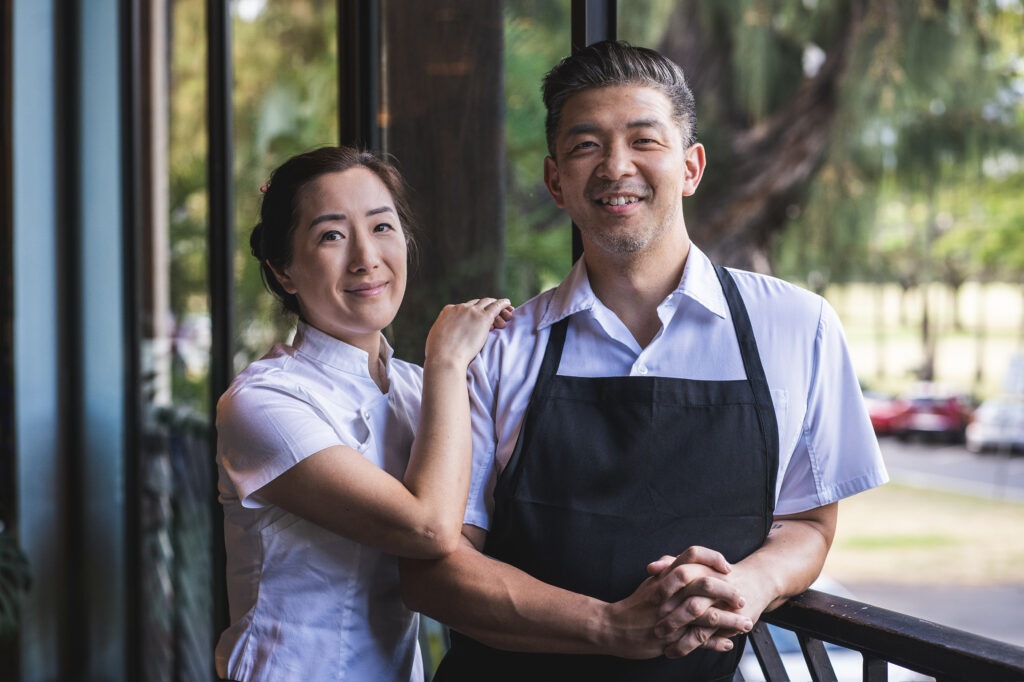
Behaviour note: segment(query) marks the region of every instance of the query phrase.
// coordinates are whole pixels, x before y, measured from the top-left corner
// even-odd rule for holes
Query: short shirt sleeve
[[[822,506],[885,483],[888,479],[878,444],[869,419],[838,316],[827,302],[823,301],[814,348],[805,416],[800,436],[785,473],[774,512],[780,515],[791,514]]]
[[[217,405],[217,438],[218,456],[244,507],[260,508],[265,504],[253,493],[305,458],[326,448],[341,444],[356,448],[358,443],[354,436],[339,433],[324,417],[313,403],[302,398],[301,391],[292,391],[280,386],[254,384],[241,387],[224,396]]]
[[[496,478],[496,432],[493,412],[494,396],[492,385],[487,375],[486,361],[481,353],[470,365],[468,373],[468,385],[470,401],[472,438],[472,464],[470,488],[463,522],[487,530],[493,508],[493,494]]]

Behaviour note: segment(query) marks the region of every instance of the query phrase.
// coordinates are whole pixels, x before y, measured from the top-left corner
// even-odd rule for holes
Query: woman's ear
[[[293,295],[297,293],[297,289],[291,279],[287,272],[287,269],[279,269],[265,259],[264,263],[270,270],[283,289],[288,293]]]

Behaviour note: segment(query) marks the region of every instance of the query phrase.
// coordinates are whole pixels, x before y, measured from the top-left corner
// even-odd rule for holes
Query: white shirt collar
[[[303,320],[299,320],[294,340],[292,344],[298,351],[315,361],[347,373],[360,375],[369,378],[368,353],[361,349],[344,342],[314,327]],[[390,361],[393,351],[383,334],[381,334],[381,354],[390,377]]]
[[[707,256],[691,242],[689,252],[680,284],[662,303],[659,308],[665,307],[677,294],[686,296],[712,313],[723,319],[728,316],[728,306],[714,267]],[[543,329],[570,315],[602,305],[592,290],[583,257],[576,261],[567,277],[560,283],[549,300],[548,304],[537,325],[537,329]]]

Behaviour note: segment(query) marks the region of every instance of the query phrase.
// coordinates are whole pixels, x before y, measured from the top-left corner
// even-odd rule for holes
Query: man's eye
[[[596,147],[598,145],[592,141],[584,141],[577,144],[573,146],[571,151],[583,150]]]
[[[657,141],[651,138],[640,138],[635,141],[638,144],[644,145],[649,144],[653,144]]]
[[[327,230],[321,237],[321,241],[336,241],[342,239],[343,235],[339,231],[335,230]]]

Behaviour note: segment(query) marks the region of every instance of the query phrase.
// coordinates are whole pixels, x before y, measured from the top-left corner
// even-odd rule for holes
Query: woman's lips
[[[357,296],[366,297],[372,297],[382,292],[388,286],[388,282],[379,282],[375,283],[368,283],[345,289],[346,292]]]

